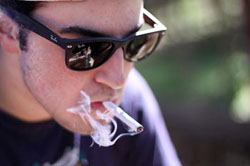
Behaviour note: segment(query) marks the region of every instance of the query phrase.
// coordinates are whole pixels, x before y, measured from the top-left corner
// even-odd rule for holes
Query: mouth
[[[97,121],[103,125],[109,124],[110,122],[110,120],[107,120],[109,121],[103,119],[98,116],[101,116],[97,114],[97,111],[99,111],[104,114],[109,116],[111,119],[113,116],[114,115],[110,114],[109,113],[110,110],[106,110],[108,109],[103,105],[103,101],[98,101],[96,102],[91,102],[91,116]],[[116,100],[111,101],[115,104],[115,102]]]
[[[93,111],[100,110],[102,112],[106,111],[106,109],[103,104],[103,101],[99,101],[95,102],[91,102],[91,108]],[[117,104],[117,100],[113,100],[110,102],[114,102],[112,103]]]
[[[92,102],[91,105],[91,109],[95,111],[96,110],[100,110],[101,112],[105,111],[105,107],[103,106],[102,102]]]

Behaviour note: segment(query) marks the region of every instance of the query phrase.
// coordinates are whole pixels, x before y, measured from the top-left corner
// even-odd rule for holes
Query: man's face
[[[91,105],[94,110],[100,108],[100,102],[105,101],[112,101],[119,104],[125,82],[132,67],[132,63],[125,61],[123,57],[123,52],[120,47],[109,60],[98,68],[92,70],[79,72],[70,70],[65,65],[65,54],[63,49],[34,33],[30,33],[27,39],[27,51],[21,52],[20,57],[24,80],[31,93],[50,115],[62,125],[71,131],[83,134],[89,134],[91,127],[84,124],[80,118],[76,115],[66,112],[67,107],[68,108],[77,106],[80,99],[80,90],[85,91],[91,98]],[[142,24],[142,0],[87,0],[80,2],[50,2],[39,8],[34,13],[34,18],[48,27],[63,37],[68,38],[82,38],[88,36],[81,36],[75,33],[60,33],[59,31],[64,28],[76,26],[119,38],[123,37],[129,32]]]

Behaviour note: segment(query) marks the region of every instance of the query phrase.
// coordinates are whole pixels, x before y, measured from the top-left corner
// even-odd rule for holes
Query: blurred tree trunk
[[[244,12],[245,24],[245,28],[247,36],[247,47],[248,45],[247,50],[249,54],[250,52],[250,47],[249,49],[250,45],[250,1],[248,0],[244,0]]]

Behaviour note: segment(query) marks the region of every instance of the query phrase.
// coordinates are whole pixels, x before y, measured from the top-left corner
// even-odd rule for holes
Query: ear
[[[0,12],[0,44],[2,51],[3,51],[10,54],[15,54],[19,53],[19,46],[18,33],[19,29],[18,25],[7,16],[1,11]]]

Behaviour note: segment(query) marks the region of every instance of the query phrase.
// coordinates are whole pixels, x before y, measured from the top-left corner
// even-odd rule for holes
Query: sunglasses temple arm
[[[147,22],[153,26],[155,26],[155,24],[160,28],[165,31],[167,30],[167,27],[164,25],[154,16],[148,11],[144,8],[143,10],[144,16],[144,18],[146,21]]]
[[[9,14],[14,18],[21,27],[24,27],[47,39],[48,40],[63,48],[65,48],[65,43],[63,42],[63,38],[62,38],[52,31],[50,30],[45,26],[33,19],[11,8]]]

